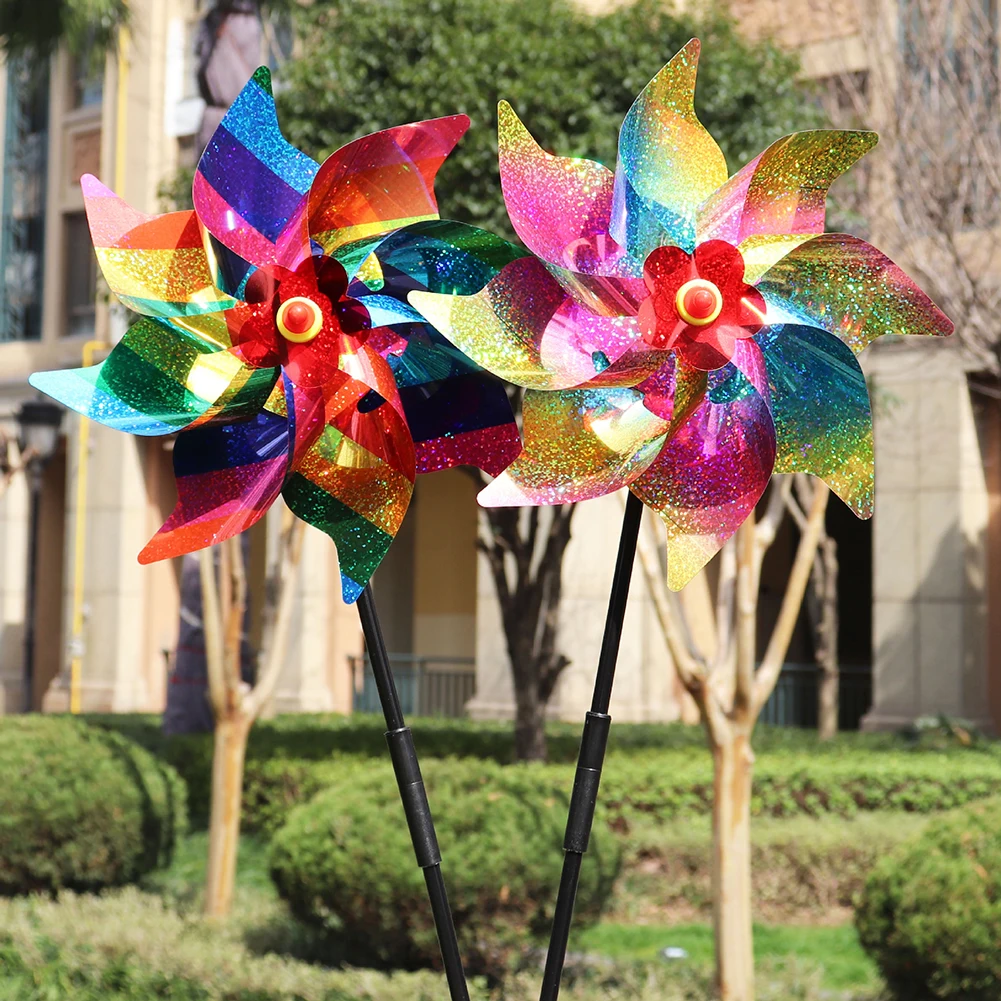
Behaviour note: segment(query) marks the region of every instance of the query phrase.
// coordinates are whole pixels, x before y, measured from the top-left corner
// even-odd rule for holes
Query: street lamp
[[[64,408],[45,400],[29,400],[23,402],[16,415],[19,432],[19,444],[23,455],[30,493],[29,535],[25,616],[23,681],[24,712],[31,712],[34,678],[35,623],[40,500],[44,469],[57,447]]]

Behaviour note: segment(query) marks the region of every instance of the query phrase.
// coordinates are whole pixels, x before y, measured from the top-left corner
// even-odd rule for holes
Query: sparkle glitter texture
[[[922,290],[888,257],[864,241],[845,234],[823,234],[797,247],[767,271],[758,284],[770,311],[787,318],[827,330],[838,337],[857,353],[877,337],[886,334],[946,335],[952,332],[953,325]]]
[[[810,131],[781,138],[729,180],[719,148],[695,117],[693,101],[699,45],[693,40],[660,72],[635,102],[622,127],[609,211],[609,173],[599,165],[544,153],[506,104],[500,110],[500,150],[504,193],[513,225],[540,261],[520,260],[507,267],[477,296],[414,294],[410,301],[479,365],[532,391],[524,454],[480,496],[483,504],[548,503],[607,492],[628,483],[669,525],[671,586],[680,588],[722,545],[753,507],[773,468],[818,474],[862,517],[872,512],[872,437],[868,395],[852,353],[883,333],[949,334],[953,325],[895,264],[874,248],[852,237],[824,234],[825,201],[829,185],[876,143],[873,132]],[[684,282],[698,277],[712,281],[724,298],[718,319],[702,326],[684,323],[675,297]],[[670,421],[654,461],[649,461],[661,437],[633,415],[639,393],[646,411]],[[640,429],[635,437],[604,437],[603,407],[615,424]],[[699,255],[715,257],[725,274],[701,269]],[[620,389],[606,397],[586,395],[602,386]]]
[[[624,251],[609,235],[615,175],[601,164],[586,159],[558,157],[546,152],[537,144],[508,103],[501,100],[498,110],[498,143],[501,184],[510,219],[518,235],[530,250],[545,261],[585,274],[616,274],[615,263]]]
[[[336,152],[321,166],[286,142],[278,128],[268,70],[257,71],[224,117],[198,164],[193,187],[195,211],[148,217],[132,209],[92,177],[82,181],[96,252],[109,286],[129,308],[143,314],[102,364],[85,369],[34,374],[31,383],[92,420],[139,435],[179,434],[173,453],[179,499],[176,508],[139,557],[146,563],[210,546],[249,528],[281,494],[296,514],[329,534],[337,544],[345,600],[355,601],[388,549],[410,501],[416,471],[414,445],[392,367],[376,346],[407,341],[390,331],[373,332],[365,306],[348,291],[349,279],[358,269],[386,295],[402,302],[415,283],[396,269],[387,280],[371,251],[409,221],[435,219],[434,174],[469,123],[463,116],[418,123],[365,137]],[[286,301],[299,297],[321,327],[303,344],[279,334],[278,313]],[[489,450],[488,467],[498,472],[519,450],[516,425],[508,408],[501,444]],[[484,263],[482,282],[448,281],[439,288],[472,293],[516,255],[503,256],[497,268]],[[469,420],[446,425],[450,412],[442,408],[438,429],[470,434]],[[476,450],[464,442],[452,450],[453,461],[476,461]],[[503,389],[486,372],[478,375],[503,396]],[[410,315],[409,327],[427,332],[427,324]],[[467,370],[475,400],[477,374]],[[350,292],[371,293],[358,281]],[[406,277],[402,291],[392,283]]]

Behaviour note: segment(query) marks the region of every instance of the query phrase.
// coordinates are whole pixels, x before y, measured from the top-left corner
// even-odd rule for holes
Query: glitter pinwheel
[[[773,472],[808,472],[823,478],[859,517],[871,515],[873,466],[871,418],[866,384],[855,354],[880,334],[949,334],[953,325],[899,267],[874,247],[850,235],[825,233],[825,203],[829,185],[877,142],[874,132],[812,130],[783,137],[729,178],[723,154],[695,115],[693,102],[699,43],[693,39],[646,87],[623,120],[615,173],[594,161],[553,156],[539,147],[507,103],[499,109],[499,154],[503,192],[512,224],[533,255],[511,263],[473,297],[411,294],[411,302],[448,338],[481,366],[526,389],[523,412],[524,452],[479,495],[485,506],[552,504],[587,499],[625,487],[660,514],[667,524],[669,584],[679,589],[708,561],[752,511]]]
[[[280,494],[296,515],[330,535],[337,546],[345,601],[357,599],[394,538],[410,500],[416,472],[471,461],[497,473],[519,451],[517,429],[501,386],[470,363],[438,370],[438,379],[418,396],[398,389],[393,367],[411,339],[429,338],[426,324],[414,313],[406,334],[381,329],[359,297],[371,291],[357,276],[379,271],[371,252],[388,236],[406,226],[438,219],[433,183],[437,170],[469,125],[463,114],[389,129],[348,143],[320,165],[285,141],[279,129],[268,70],[258,70],[228,111],[199,161],[193,184],[194,210],[149,217],[136,211],[89,175],[81,180],[96,253],[109,287],[129,309],[141,314],[106,360],[92,368],[34,374],[31,384],[98,423],[139,435],[178,435],[173,454],[179,499],[176,508],[139,557],[145,563],[187,553],[223,541],[256,523]],[[456,396],[489,415],[476,424],[453,403]],[[423,429],[417,462],[409,425]],[[496,444],[484,459],[481,438],[488,433]]]

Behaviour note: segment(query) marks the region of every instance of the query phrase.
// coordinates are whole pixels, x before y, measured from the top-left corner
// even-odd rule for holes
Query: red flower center
[[[315,302],[305,297],[295,297],[282,303],[277,312],[276,319],[279,332],[288,339],[298,343],[302,343],[315,337],[322,325],[323,320],[322,312]]]
[[[684,284],[677,293],[676,302],[679,315],[691,325],[704,326],[712,322],[721,312],[723,304],[723,297],[716,285],[704,279],[695,279]]]
[[[651,295],[639,306],[638,319],[644,341],[654,348],[674,351],[688,364],[707,371],[721,368],[733,358],[736,340],[755,335],[765,321],[765,302],[756,289],[744,282],[744,261],[738,249],[723,241],[707,241],[690,254],[676,247],[661,247],[651,253],[644,264],[644,280]]]
[[[369,322],[368,313],[358,301],[347,296],[348,280],[343,267],[330,257],[309,258],[292,271],[275,265],[256,270],[247,282],[243,302],[226,313],[233,343],[248,364],[257,367],[283,366],[292,382],[305,387],[322,385],[335,374],[343,354],[353,352],[367,337]]]

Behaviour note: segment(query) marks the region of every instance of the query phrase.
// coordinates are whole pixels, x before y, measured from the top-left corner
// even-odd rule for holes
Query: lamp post
[[[45,466],[56,450],[64,408],[43,399],[24,401],[16,415],[19,431],[19,442],[24,458],[30,496],[28,553],[25,616],[23,680],[23,703],[25,712],[31,712],[34,678],[35,616],[37,597],[37,569],[40,499]]]

